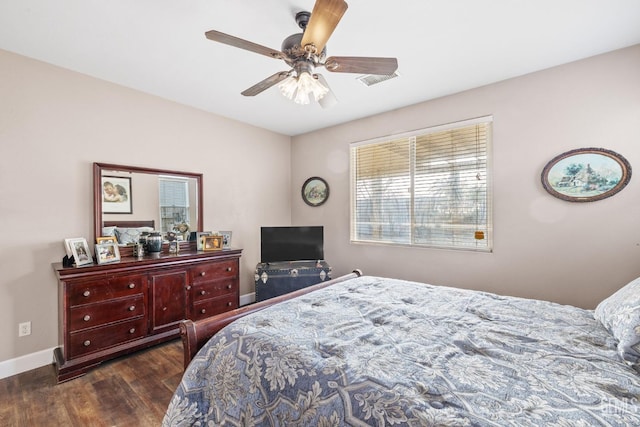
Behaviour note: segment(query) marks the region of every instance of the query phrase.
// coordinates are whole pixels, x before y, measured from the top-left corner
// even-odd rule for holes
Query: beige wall
[[[253,292],[254,267],[259,258],[259,227],[263,224],[290,224],[290,137],[243,124],[29,59],[0,50],[0,221],[4,226],[0,257],[0,362],[54,347],[57,343],[58,327],[57,286],[51,263],[60,261],[64,255],[63,239],[69,237],[92,238],[92,162],[100,162],[199,172],[204,174],[204,227],[209,230],[233,230],[233,246],[244,248],[241,264],[241,294]],[[18,322],[32,321],[32,335],[18,339]]]
[[[241,294],[253,292],[253,269],[259,257],[259,229],[260,225],[317,224],[325,225],[325,253],[337,276],[359,266],[367,273],[546,299],[589,307],[640,273],[639,187],[636,175],[618,196],[585,205],[565,202],[549,196],[540,185],[540,171],[553,156],[576,147],[605,147],[621,153],[635,166],[640,164],[640,45],[630,48],[324,130],[290,138],[61,69],[0,50],[0,219],[5,226],[0,255],[0,363],[57,345],[57,285],[50,265],[63,257],[62,240],[67,237],[92,237],[91,165],[94,161],[200,172],[204,173],[205,229],[233,230],[233,246],[243,247]],[[491,114],[494,118],[494,254],[349,244],[349,189],[348,148],[350,142]],[[327,204],[313,209],[302,202],[299,189],[306,178],[315,174],[326,178],[332,191]],[[17,339],[17,323],[32,320],[33,334]]]
[[[633,176],[629,185],[614,197],[591,203],[569,203],[546,194],[540,182],[540,174],[546,163],[560,153],[580,147],[603,147],[620,153],[640,171],[640,49],[638,45],[629,48],[346,124],[295,137],[292,144],[292,219],[294,224],[321,224],[325,226],[325,256],[338,275],[360,267],[365,273],[551,300],[589,308],[640,273],[640,176]],[[456,251],[349,244],[349,182],[348,143],[486,115],[493,115],[494,252],[490,254]],[[330,185],[330,197],[324,205],[314,208],[305,205],[300,197],[300,188],[305,179],[315,175],[324,177]]]

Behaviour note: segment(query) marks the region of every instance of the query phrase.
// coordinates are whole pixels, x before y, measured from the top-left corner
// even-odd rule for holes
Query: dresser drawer
[[[69,318],[70,326],[69,324],[70,332],[74,332],[80,330],[105,324],[137,317],[145,315],[144,296],[140,294],[133,297],[116,299],[103,302],[99,304],[82,305],[71,308]]]
[[[229,278],[227,279],[194,284],[191,291],[192,293],[192,299],[194,302],[217,297],[227,294],[235,293],[238,287],[237,278]]]
[[[199,320],[234,309],[238,307],[238,295],[235,293],[223,297],[202,301],[193,305],[191,320]]]
[[[190,269],[192,284],[213,280],[221,278],[236,277],[238,276],[238,262],[235,260],[230,260],[228,261],[223,261],[195,266]]]
[[[94,352],[116,345],[142,337],[146,334],[146,319],[143,317],[138,319],[106,326],[73,333],[70,334],[70,348],[67,350],[70,358],[75,357]]]
[[[128,275],[130,276],[108,277],[104,277],[89,281],[70,283],[68,293],[69,302],[70,306],[74,306],[103,301],[109,299],[131,296],[145,292],[146,284],[146,275]]]

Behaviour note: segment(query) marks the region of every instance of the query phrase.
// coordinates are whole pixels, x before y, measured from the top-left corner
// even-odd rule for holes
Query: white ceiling
[[[285,62],[207,40],[204,31],[215,29],[278,50],[284,37],[300,31],[294,20],[295,12],[313,9],[314,0],[12,0],[0,0],[0,48],[237,120],[288,135],[295,135],[409,105],[613,50],[640,43],[640,0],[347,0],[349,7],[327,45],[327,55],[398,57],[400,77],[369,87],[356,80],[357,75],[334,73],[321,70],[339,101],[339,105],[323,110],[316,104],[301,106],[285,99],[274,86],[256,97],[243,97],[240,92],[276,72],[289,70]]]

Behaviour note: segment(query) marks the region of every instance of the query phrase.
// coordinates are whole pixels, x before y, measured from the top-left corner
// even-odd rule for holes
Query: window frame
[[[459,121],[420,129],[402,133],[351,143],[349,148],[350,172],[350,243],[360,245],[380,245],[455,250],[493,253],[493,217],[492,160],[493,116],[489,115],[472,119]],[[416,226],[420,224],[416,219],[418,213],[415,209],[416,187],[416,140],[425,136],[453,130],[466,128],[486,123],[486,144],[483,150],[476,150],[475,153],[482,152],[486,154],[485,167],[484,171],[486,178],[484,189],[486,193],[484,203],[477,205],[486,208],[486,221],[482,222],[483,239],[475,239],[476,243],[483,240],[482,244],[471,245],[469,238],[462,243],[444,244],[440,242],[416,242]],[[401,175],[409,180],[409,206],[407,211],[410,221],[404,226],[408,228],[409,237],[407,242],[390,241],[383,238],[363,238],[358,236],[357,204],[358,190],[358,174],[357,153],[358,147],[397,142],[409,139],[409,176]],[[450,222],[440,222],[440,226],[451,226]],[[391,225],[393,221],[388,221],[384,224]],[[470,228],[469,224],[461,227]]]

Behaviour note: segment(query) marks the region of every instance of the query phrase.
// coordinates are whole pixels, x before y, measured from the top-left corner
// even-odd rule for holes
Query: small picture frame
[[[99,244],[111,243],[118,244],[117,238],[114,236],[106,236],[104,237],[97,237],[96,239],[96,243]]]
[[[96,244],[95,249],[96,257],[98,264],[102,264],[120,261],[120,256],[119,249],[117,243],[109,242],[111,243]]]
[[[306,180],[303,185],[301,191],[301,195],[304,202],[308,205],[314,207],[320,206],[326,202],[329,196],[329,187],[327,183],[323,178],[317,177],[311,177]]]
[[[220,235],[213,235],[209,236],[203,236],[203,251],[214,251],[223,249],[223,237]]]
[[[72,247],[71,242],[74,241],[80,240],[83,238],[68,238],[64,239],[64,246],[66,255],[69,259],[73,257]]]
[[[175,254],[179,253],[180,246],[178,241],[176,240],[170,240],[168,244],[168,252],[171,254]]]
[[[200,232],[196,232],[196,238],[197,250],[200,251],[204,250],[203,241],[203,237],[212,235],[214,234],[210,231],[204,231]]]
[[[227,249],[231,248],[232,235],[232,231],[220,231],[217,233],[223,237],[223,249]]]
[[[85,238],[74,238],[70,239],[66,239],[66,241],[69,246],[72,255],[75,261],[75,265],[79,267],[84,265],[93,264],[93,258],[91,255],[87,241]]]

